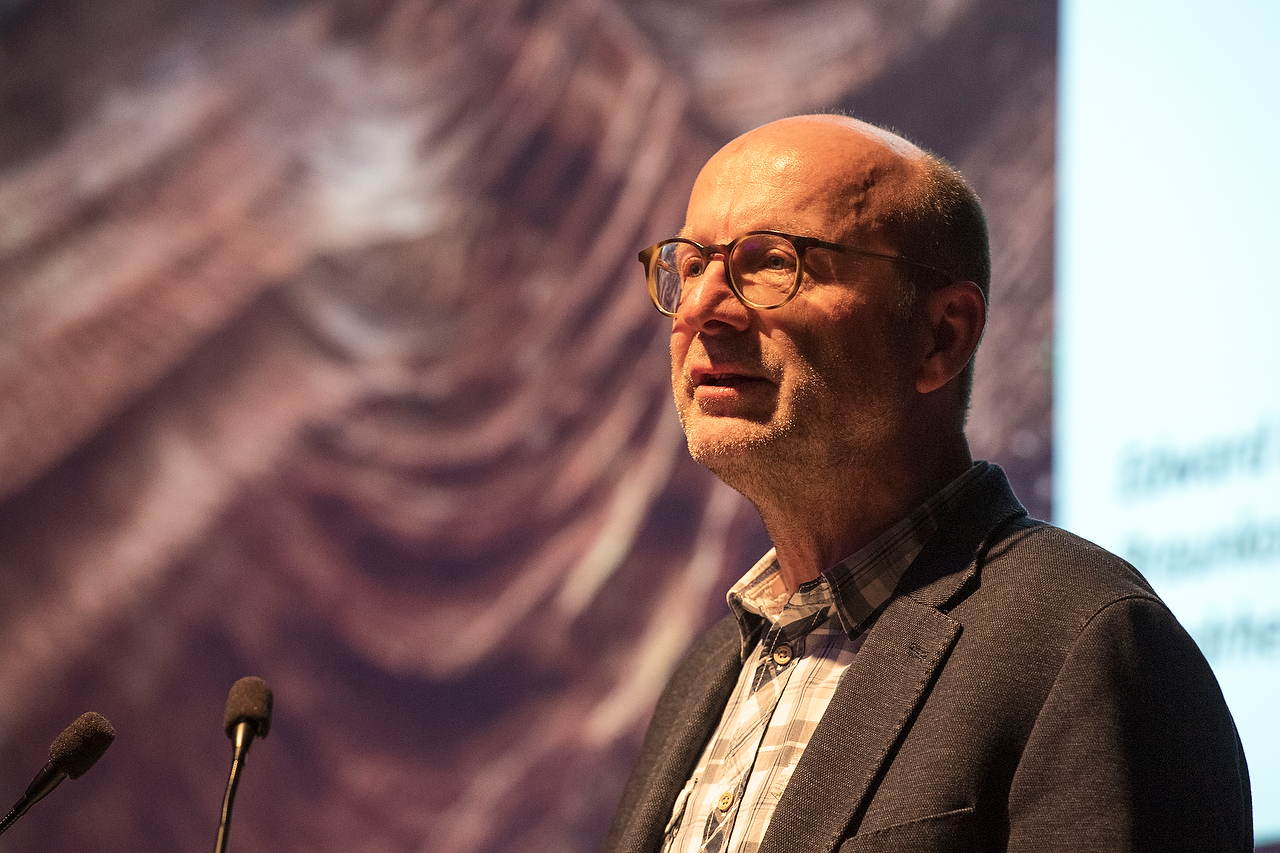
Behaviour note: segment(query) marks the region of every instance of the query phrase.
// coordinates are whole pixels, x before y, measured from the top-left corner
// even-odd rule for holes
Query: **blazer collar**
[[[940,520],[939,530],[904,574],[898,590],[871,629],[810,740],[773,815],[759,853],[802,850],[831,851],[865,807],[873,782],[883,771],[963,629],[947,612],[973,586],[985,553],[1002,528],[1027,514],[1014,496],[1002,471],[993,464],[972,487],[963,505],[952,507]]]
[[[976,578],[987,551],[1006,526],[1027,517],[1027,512],[1014,494],[1002,469],[994,464],[986,463],[986,470],[967,488],[963,501],[950,504],[938,518],[938,530],[904,574],[896,591],[897,596],[908,595],[923,604],[948,612]]]

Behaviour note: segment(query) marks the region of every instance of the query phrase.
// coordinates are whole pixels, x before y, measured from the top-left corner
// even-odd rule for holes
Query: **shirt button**
[[[782,645],[775,649],[772,656],[774,662],[779,666],[786,666],[792,659],[792,649],[787,645]]]
[[[732,806],[734,802],[734,793],[731,791],[726,791],[722,793],[717,802],[717,809],[722,812],[727,812]]]

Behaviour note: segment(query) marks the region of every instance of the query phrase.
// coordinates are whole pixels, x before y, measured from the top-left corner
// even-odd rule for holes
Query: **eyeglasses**
[[[639,261],[645,265],[649,293],[657,309],[667,316],[675,316],[685,292],[706,270],[711,258],[718,254],[724,256],[729,286],[737,298],[748,307],[767,310],[780,307],[791,301],[799,290],[803,275],[805,253],[812,247],[903,263],[934,272],[951,281],[953,277],[939,269],[895,255],[879,253],[809,237],[792,235],[773,230],[750,231],[727,244],[706,246],[685,238],[674,238],[662,241],[639,252]]]

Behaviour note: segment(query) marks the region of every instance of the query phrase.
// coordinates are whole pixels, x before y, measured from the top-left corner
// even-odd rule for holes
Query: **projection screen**
[[[1123,555],[1142,571],[1181,619],[1215,669],[1240,731],[1251,770],[1257,844],[1280,841],[1280,498],[1280,360],[1276,353],[1280,292],[1274,249],[1280,229],[1280,177],[1268,151],[1280,131],[1280,3],[1245,0],[1199,3],[1140,0],[1063,0],[1061,23],[1055,383],[1054,513],[1056,522]]]

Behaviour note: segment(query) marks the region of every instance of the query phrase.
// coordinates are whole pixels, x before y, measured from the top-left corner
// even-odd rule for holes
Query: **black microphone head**
[[[236,681],[229,692],[224,717],[224,728],[228,736],[234,738],[235,727],[242,722],[250,722],[257,737],[265,737],[269,731],[273,700],[272,692],[263,679],[256,676],[247,676]]]
[[[50,762],[72,779],[78,778],[91,768],[113,742],[115,735],[113,728],[106,718],[91,711],[83,714],[69,726],[55,739],[50,748]]]

